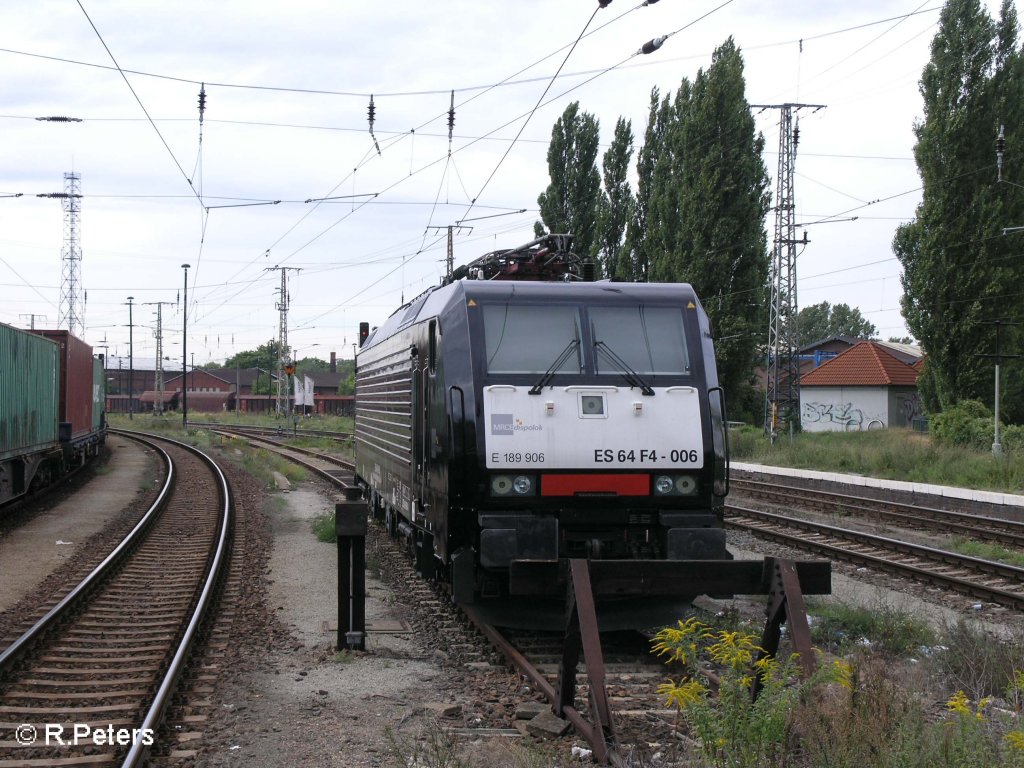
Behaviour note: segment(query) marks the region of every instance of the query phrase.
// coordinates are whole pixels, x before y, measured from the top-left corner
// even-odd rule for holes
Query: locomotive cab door
[[[447,481],[444,446],[447,441],[447,418],[443,378],[438,369],[438,355],[439,335],[437,319],[428,321],[426,350],[414,360],[412,389],[413,397],[414,473],[413,477],[414,521],[429,532],[419,544],[417,565],[421,572],[430,572],[434,566],[435,545],[440,544],[443,551],[444,531],[445,494],[442,489]]]

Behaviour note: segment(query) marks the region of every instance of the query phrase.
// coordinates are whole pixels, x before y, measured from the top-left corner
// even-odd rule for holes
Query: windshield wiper
[[[533,395],[540,394],[545,386],[553,379],[555,373],[566,361],[572,352],[578,349],[580,344],[579,339],[573,338],[566,346],[554,362],[541,377],[535,385],[529,390],[528,394]]]
[[[654,396],[655,392],[649,385],[640,378],[639,374],[635,371],[603,341],[597,341],[594,345],[595,349],[604,353],[612,363],[620,368],[620,372],[630,385],[640,388],[644,396]]]

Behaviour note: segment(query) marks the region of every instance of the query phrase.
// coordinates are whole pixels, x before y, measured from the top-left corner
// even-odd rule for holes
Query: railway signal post
[[[365,650],[366,627],[365,616],[365,544],[367,529],[368,506],[362,499],[362,490],[357,487],[346,487],[345,492],[345,501],[336,505],[336,536],[338,551],[338,614],[337,649]]]

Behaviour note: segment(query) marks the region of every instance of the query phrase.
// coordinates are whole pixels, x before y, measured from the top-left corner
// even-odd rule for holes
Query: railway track
[[[311,437],[326,438],[341,443],[351,443],[353,437],[351,433],[332,431],[294,428],[290,429],[285,426],[273,427],[211,422],[190,422],[188,426],[194,428],[227,431],[239,434],[270,437]]]
[[[553,704],[557,699],[558,667],[561,650],[560,636],[555,633],[515,632],[491,625],[471,609],[456,607],[440,585],[423,580],[415,573],[413,556],[379,526],[371,525],[368,530],[368,547],[403,600],[419,617],[420,631],[448,654],[469,666],[487,665],[498,653]],[[669,737],[671,715],[656,693],[657,684],[664,681],[665,665],[648,653],[648,640],[634,632],[631,650],[626,653],[615,650],[607,662],[602,664],[596,680],[591,677],[595,672],[581,663],[577,669],[581,682],[567,711],[568,718],[582,735],[597,748],[596,752],[614,764],[625,765],[627,761],[614,744],[604,744],[604,738],[589,721],[598,716],[594,706],[609,707],[622,732],[644,739],[645,743],[658,738],[654,731],[661,731],[661,736]],[[354,468],[351,462],[266,438],[256,438],[247,434],[242,436],[252,445],[264,447],[316,472],[338,487],[345,488]],[[219,430],[220,434],[238,436],[234,430]]]
[[[219,428],[211,431],[215,434],[227,437],[245,439],[252,447],[261,447],[277,453],[287,459],[309,470],[340,487],[345,487],[345,480],[352,478],[355,466],[351,461],[310,449],[288,445],[285,442],[267,437],[258,437],[249,432],[230,428]]]
[[[726,509],[725,527],[744,531],[760,538],[766,538],[795,548],[878,569],[903,577],[948,589],[982,600],[1024,610],[1024,569],[1014,566],[909,543],[904,541],[729,504]]]
[[[229,554],[233,508],[230,487],[217,465],[202,453],[178,442],[120,433],[146,443],[163,456],[168,475],[156,502],[124,541],[74,589],[0,655],[0,768],[31,766],[138,766],[146,759],[203,621],[207,618]]]
[[[738,479],[731,479],[731,487],[734,492],[748,499],[783,505],[790,509],[802,509],[838,516],[875,521],[905,529],[934,531],[947,535],[997,542],[1004,546],[1024,549],[1024,522],[1016,520],[974,514],[811,489],[777,483]]]

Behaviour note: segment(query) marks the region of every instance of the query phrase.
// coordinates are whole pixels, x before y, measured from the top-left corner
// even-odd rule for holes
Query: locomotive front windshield
[[[680,307],[636,305],[581,306],[565,304],[484,303],[482,305],[487,371],[490,375],[538,374],[567,374],[663,376],[688,376],[692,373],[687,345],[684,314]]]
[[[574,306],[513,304],[488,304],[483,307],[484,333],[486,343],[487,369],[490,374],[544,374],[555,363],[561,361],[553,372],[579,374],[582,370],[580,347],[580,318],[578,309]]]
[[[632,307],[589,307],[588,312],[593,340],[595,372],[599,374],[631,372],[644,375],[689,375],[691,371],[685,337],[682,310],[672,307],[653,307],[641,305]]]

